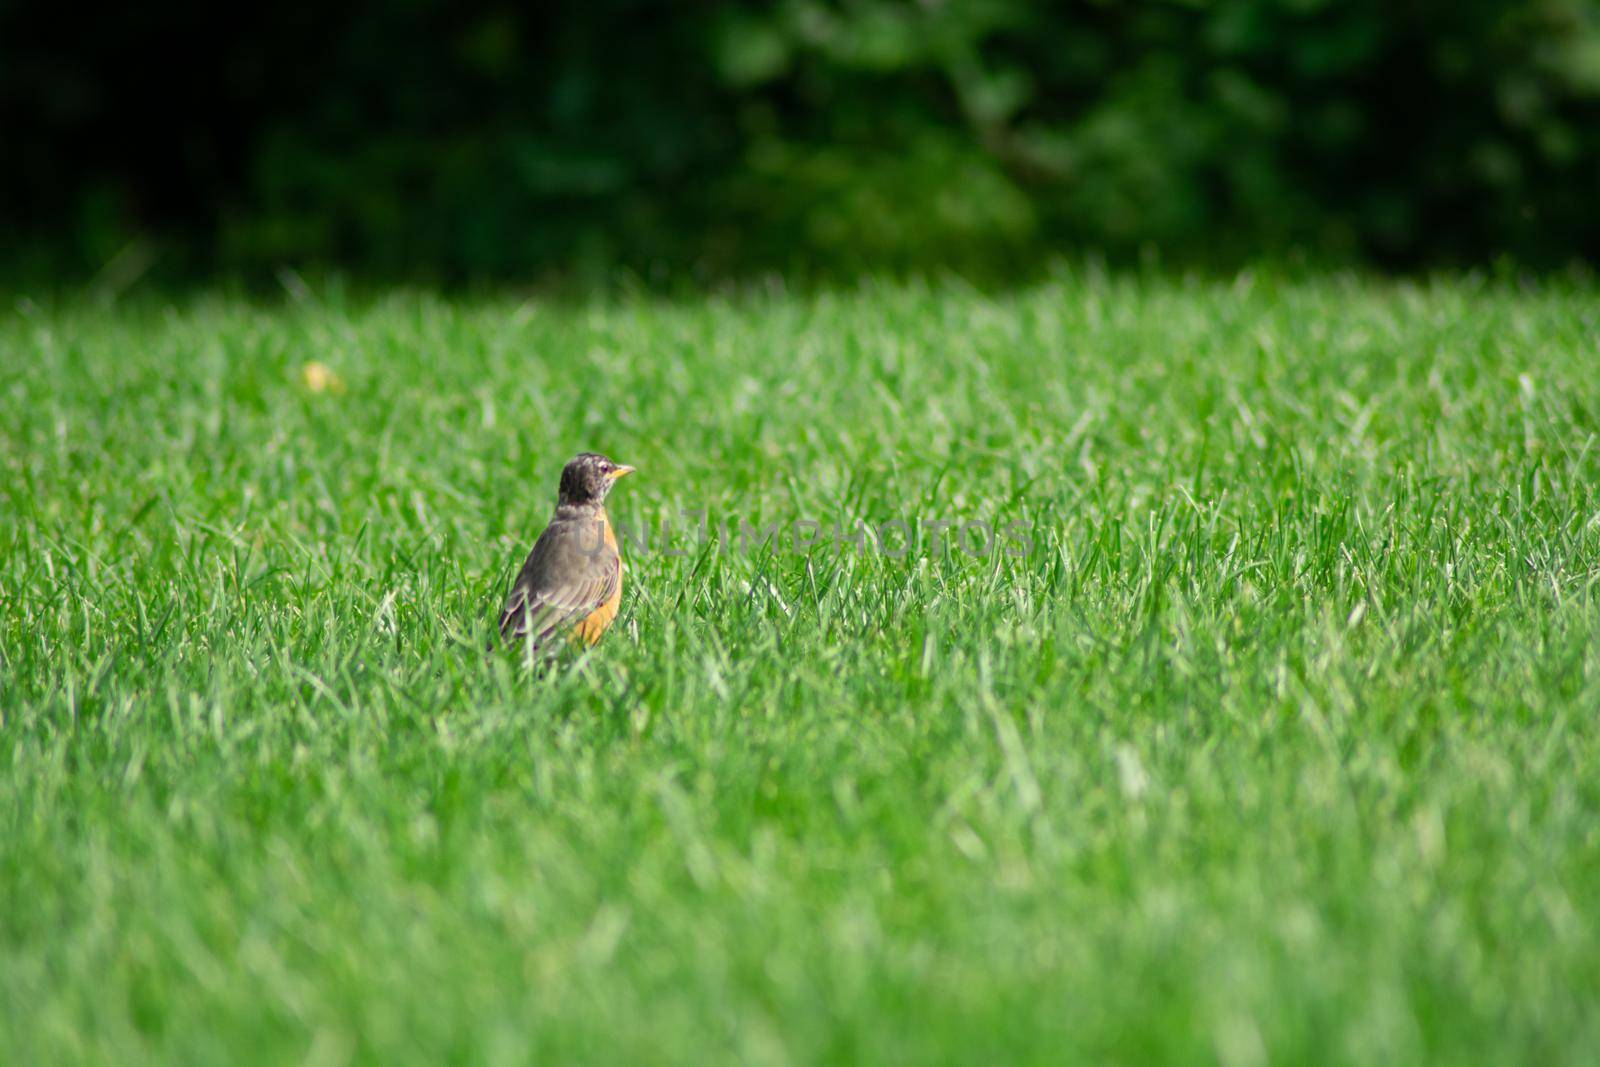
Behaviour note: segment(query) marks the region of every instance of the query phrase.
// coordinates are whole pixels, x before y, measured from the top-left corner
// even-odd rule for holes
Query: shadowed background
[[[1218,262],[1270,254],[1403,268],[1479,262],[1505,254],[1532,265],[1560,265],[1600,255],[1600,6],[1590,0],[1340,0],[1040,4],[1022,0],[707,2],[293,4],[244,9],[195,2],[109,7],[96,13],[13,1],[0,8],[0,119],[8,162],[0,171],[0,271],[13,278],[264,273],[283,265],[425,281],[524,279],[629,269],[645,276],[714,276],[775,269],[831,272],[934,267],[1010,271],[1062,250]]]

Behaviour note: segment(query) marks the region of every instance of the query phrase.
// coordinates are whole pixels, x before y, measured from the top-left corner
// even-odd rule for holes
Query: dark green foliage
[[[11,267],[41,249],[56,266],[97,267],[137,237],[176,267],[260,269],[282,263],[342,265],[389,274],[487,277],[624,265],[644,271],[924,266],[1009,267],[1042,250],[1090,243],[1118,255],[1153,245],[1178,255],[1297,249],[1400,266],[1510,254],[1535,263],[1600,256],[1600,7],[1592,0],[1222,0],[1216,3],[1038,3],[1016,0],[650,4],[635,0],[506,6],[421,1],[368,6],[346,3],[232,12],[197,4],[142,6],[53,27],[49,8],[31,4],[0,16],[0,96],[10,164],[0,174]]]

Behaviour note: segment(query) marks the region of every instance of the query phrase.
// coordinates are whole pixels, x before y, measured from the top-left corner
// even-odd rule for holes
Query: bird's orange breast
[[[604,542],[617,562],[618,573],[614,591],[610,597],[576,625],[573,632],[575,638],[588,645],[594,645],[614,621],[619,609],[622,590],[622,572],[620,554],[614,530],[609,521],[609,516],[602,512],[601,517]]]

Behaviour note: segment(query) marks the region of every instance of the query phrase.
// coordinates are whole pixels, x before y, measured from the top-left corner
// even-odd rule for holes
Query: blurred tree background
[[[63,277],[101,269],[133,250],[175,275],[324,265],[390,277],[451,281],[630,267],[642,273],[1010,266],[1062,249],[1228,260],[1248,255],[1300,254],[1403,268],[1510,256],[1537,266],[1600,258],[1600,0],[1250,0],[1111,2],[1000,0],[594,0],[517,5],[421,0],[254,5],[188,2],[81,9],[9,0],[0,13],[0,223],[5,271]]]

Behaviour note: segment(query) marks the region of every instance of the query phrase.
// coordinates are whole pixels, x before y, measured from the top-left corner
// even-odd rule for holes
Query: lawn
[[[774,286],[692,300],[624,296],[586,301],[300,291],[286,299],[11,300],[0,314],[0,1058],[5,1064],[1048,1063],[1590,1065],[1600,1055],[1600,290],[1585,280],[1144,277],[1066,268],[1028,288],[986,293],[955,282],[872,284],[802,295]],[[635,533],[619,623],[596,649],[534,676],[482,651],[506,585],[548,516],[561,464],[588,447],[640,467],[613,495],[613,517]]]

